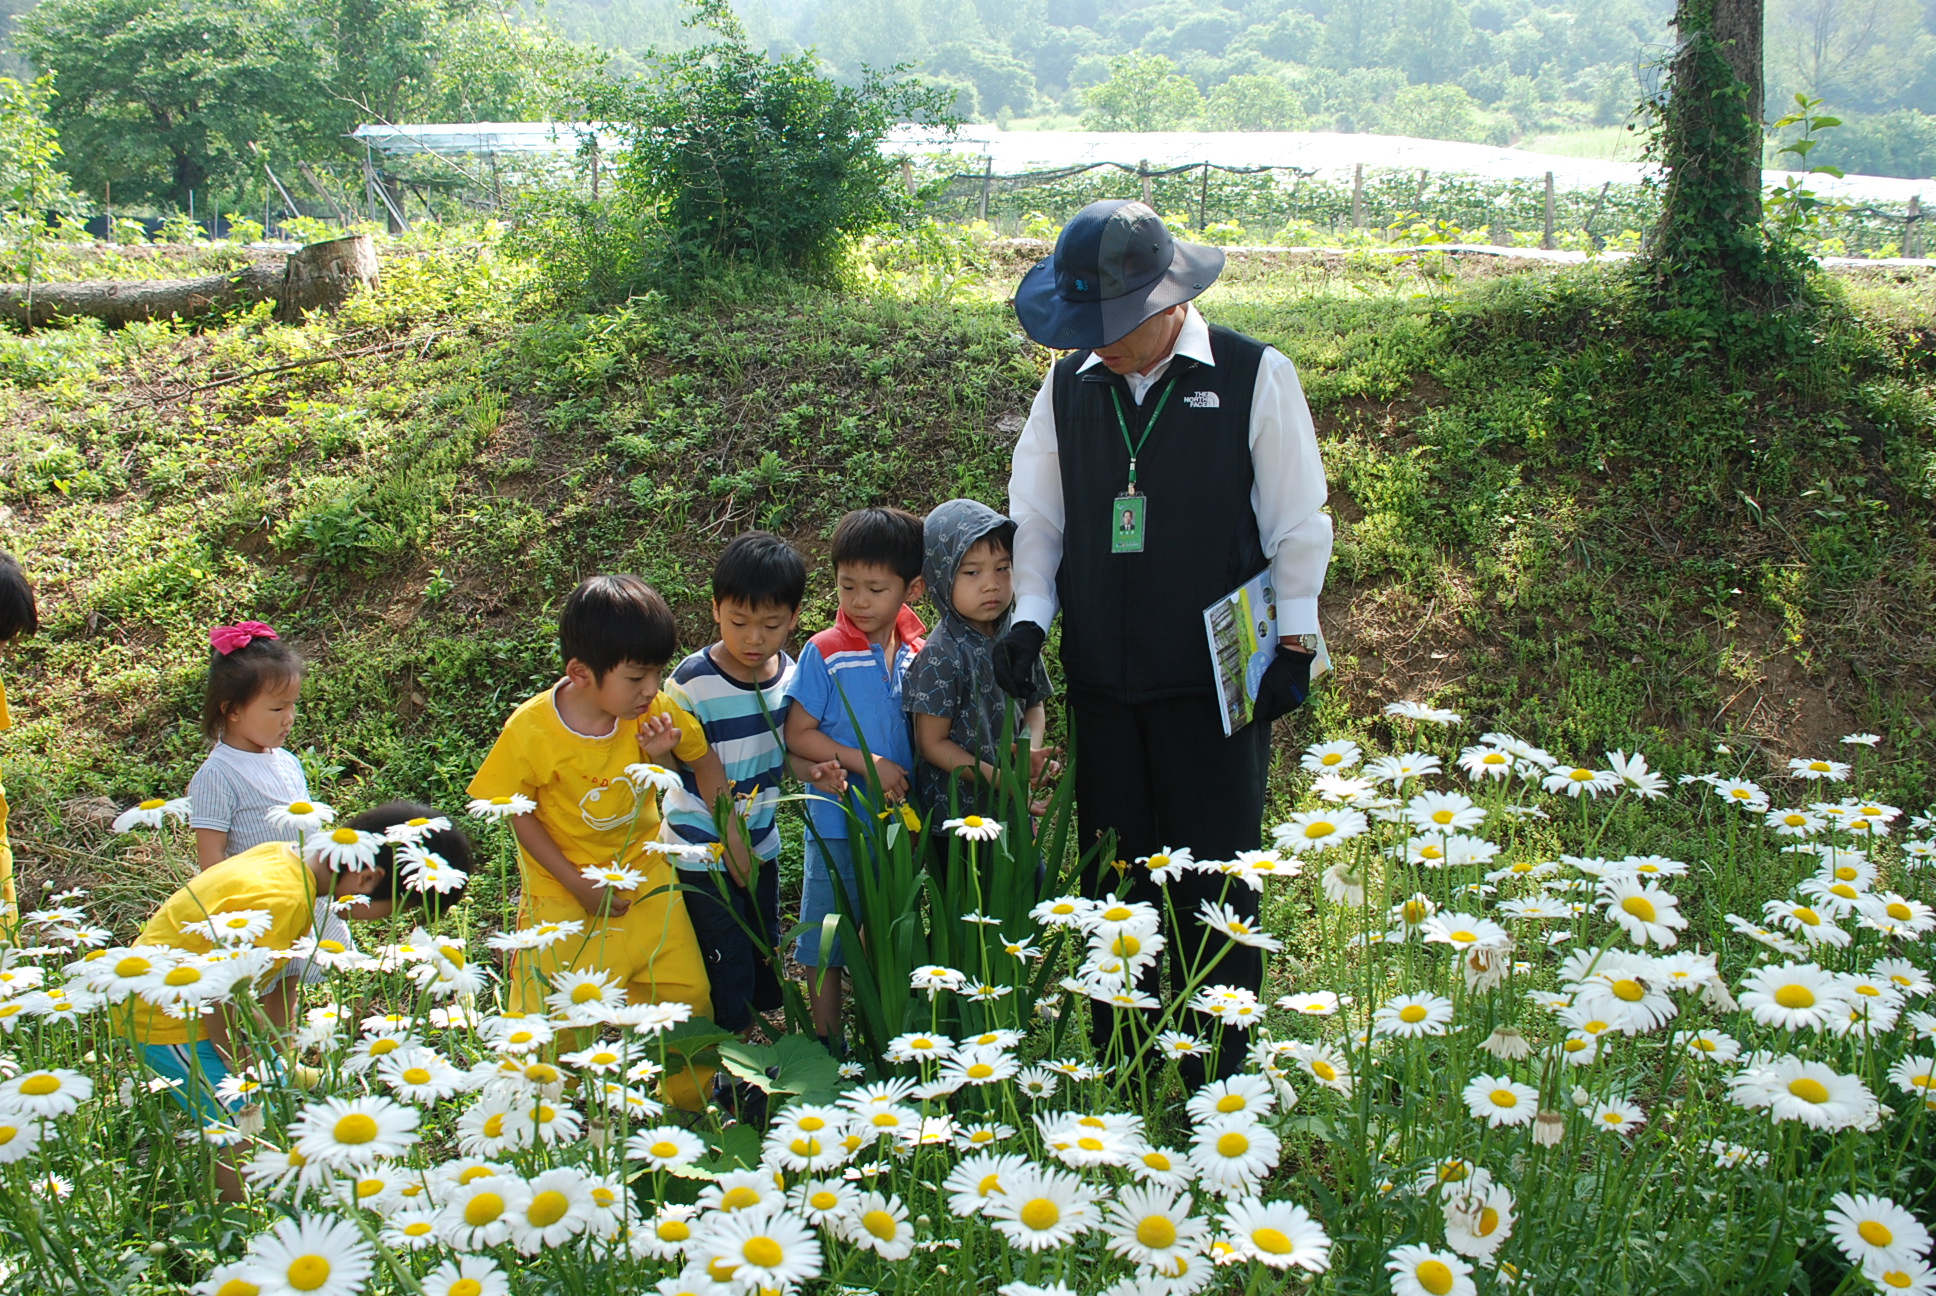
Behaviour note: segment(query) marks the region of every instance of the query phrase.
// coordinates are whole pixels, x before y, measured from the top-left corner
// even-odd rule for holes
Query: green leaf
[[[801,1094],[834,1088],[838,1081],[838,1063],[819,1041],[803,1035],[784,1035],[772,1046],[754,1045],[738,1041],[721,1045],[718,1051],[722,1064],[734,1076],[770,1094]]]

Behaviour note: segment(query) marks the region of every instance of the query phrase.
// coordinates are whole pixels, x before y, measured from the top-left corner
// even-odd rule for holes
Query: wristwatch
[[[1319,645],[1319,637],[1315,634],[1306,633],[1301,635],[1293,636],[1298,646],[1303,652],[1315,655]]]

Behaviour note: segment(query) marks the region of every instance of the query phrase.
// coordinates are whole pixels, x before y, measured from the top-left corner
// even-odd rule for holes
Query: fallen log
[[[378,277],[376,252],[368,235],[357,235],[307,246],[287,255],[254,255],[236,270],[189,279],[167,280],[108,280],[40,283],[31,288],[23,284],[0,285],[0,319],[36,328],[75,318],[95,318],[114,328],[136,321],[172,318],[190,319],[269,301],[278,303],[278,318],[293,323],[309,310],[335,310],[359,285],[375,287]]]

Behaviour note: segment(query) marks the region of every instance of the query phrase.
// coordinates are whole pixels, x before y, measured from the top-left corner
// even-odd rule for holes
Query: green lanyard
[[[1160,416],[1175,383],[1175,378],[1171,377],[1166,384],[1149,418],[1144,425],[1140,438],[1132,444],[1118,389],[1114,385],[1109,388],[1125,446],[1129,455],[1127,495],[1136,495],[1138,458]]]

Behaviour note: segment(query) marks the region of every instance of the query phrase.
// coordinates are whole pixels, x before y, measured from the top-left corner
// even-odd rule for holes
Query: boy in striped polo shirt
[[[702,725],[708,744],[721,760],[736,816],[711,867],[703,861],[681,861],[681,880],[696,888],[687,892],[687,909],[712,984],[713,1018],[723,1028],[745,1034],[756,1015],[784,1005],[774,962],[778,936],[777,857],[781,843],[774,816],[786,754],[783,737],[796,664],[784,649],[797,624],[807,576],[804,560],[789,544],[768,532],[758,531],[736,537],[720,555],[712,578],[713,612],[720,640],[682,660],[664,689]],[[722,843],[713,811],[700,795],[694,773],[687,769],[681,787],[666,795],[667,827],[678,840],[697,846]]]

